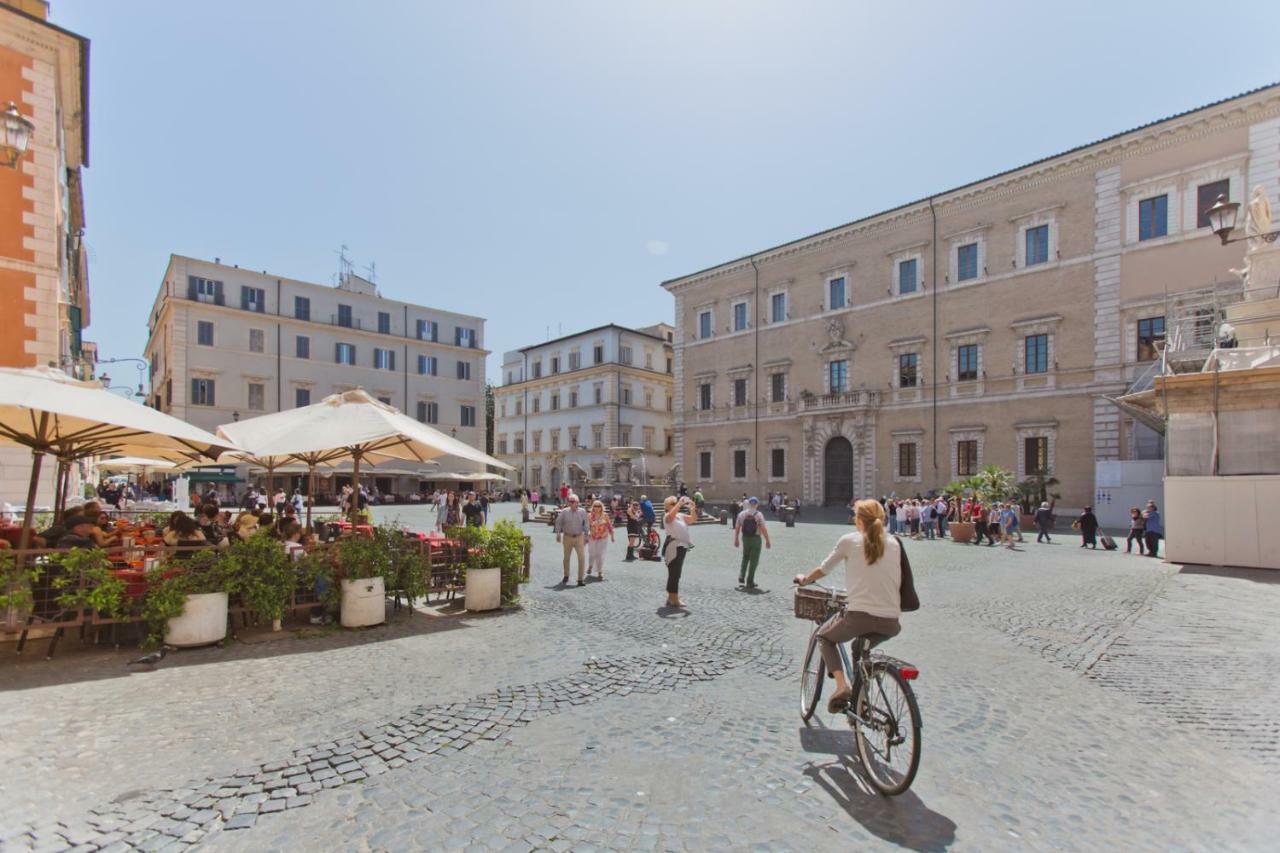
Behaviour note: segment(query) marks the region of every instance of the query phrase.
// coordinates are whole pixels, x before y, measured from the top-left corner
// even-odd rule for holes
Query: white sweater
[[[884,554],[873,564],[867,564],[863,548],[863,533],[856,531],[839,538],[834,549],[821,566],[823,573],[828,575],[842,560],[845,567],[848,595],[847,612],[863,612],[882,618],[898,618],[901,613],[900,591],[901,577],[901,553],[898,540],[886,534]]]

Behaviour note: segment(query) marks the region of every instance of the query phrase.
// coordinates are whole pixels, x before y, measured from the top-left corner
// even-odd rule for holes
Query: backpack
[[[753,536],[758,534],[758,521],[755,513],[753,512],[748,514],[743,518],[741,526],[741,534],[749,536]]]

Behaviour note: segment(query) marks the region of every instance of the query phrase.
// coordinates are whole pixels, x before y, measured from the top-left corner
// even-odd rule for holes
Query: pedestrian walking
[[[530,495],[530,500],[533,505],[533,509],[535,516],[540,510],[540,506],[541,494],[539,490],[535,488]]]
[[[1096,535],[1099,524],[1098,520],[1091,506],[1086,506],[1081,514],[1072,525],[1081,533],[1082,541],[1080,547],[1089,547],[1096,550]]]
[[[749,497],[747,503],[747,508],[738,514],[734,530],[734,548],[741,546],[742,550],[738,586],[745,585],[746,589],[752,590],[757,588],[754,578],[760,560],[762,540],[765,548],[772,548],[764,517],[758,508],[759,504],[758,497]]]
[[[640,545],[643,532],[643,518],[639,503],[632,500],[628,505],[626,517],[628,544],[625,561],[630,562],[636,559],[636,550]]]
[[[571,555],[576,554],[578,566],[578,586],[585,586],[585,540],[588,529],[588,520],[586,511],[580,509],[578,495],[571,493],[567,496],[568,506],[557,514],[554,525],[557,543],[563,544],[563,584],[568,586]]]
[[[594,569],[599,580],[603,580],[603,572],[605,561],[605,555],[608,544],[615,541],[614,527],[611,519],[605,511],[604,503],[599,500],[594,500],[588,518],[588,563],[587,574],[588,578]]]
[[[1000,517],[1005,545],[1009,550],[1013,550],[1015,537],[1018,536],[1020,542],[1020,535],[1018,531],[1018,513],[1013,510],[1012,505],[1005,503],[1002,508],[1000,513]]]
[[[1160,513],[1154,501],[1149,500],[1144,511],[1144,536],[1147,548],[1147,557],[1158,557],[1159,542],[1163,536],[1164,530]]]
[[[565,483],[562,483],[559,490],[559,505],[563,506],[567,503],[570,492],[569,486]]]
[[[935,515],[934,505],[932,501],[925,501],[920,508],[921,528],[926,539],[933,540],[937,529]]]
[[[1052,510],[1048,502],[1042,502],[1034,516],[1034,520],[1038,531],[1037,542],[1051,543],[1050,531],[1052,526]]]
[[[1129,530],[1126,541],[1126,553],[1131,553],[1133,544],[1136,540],[1140,555],[1145,555],[1145,528],[1146,520],[1141,509],[1135,506],[1130,509],[1130,517]]]
[[[686,556],[692,544],[689,524],[698,520],[697,508],[689,498],[678,499],[674,496],[668,496],[664,502],[664,526],[666,537],[662,549],[662,555],[668,569],[667,592],[666,606],[674,608],[686,608],[685,603],[679,598],[679,584]]]
[[[1003,534],[1001,522],[1001,505],[998,503],[993,503],[987,515],[987,521],[989,546],[994,545],[997,537],[1003,539]]]

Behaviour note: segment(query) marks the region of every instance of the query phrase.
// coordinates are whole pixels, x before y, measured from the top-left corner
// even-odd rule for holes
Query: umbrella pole
[[[42,451],[33,450],[33,460],[32,469],[24,514],[23,527],[20,534],[19,551],[24,550],[29,546],[34,518],[34,507],[40,472],[44,455]]]
[[[353,452],[353,491],[350,511],[352,524],[356,524],[359,509],[360,491],[360,480],[359,482],[361,453],[358,451]]]
[[[306,516],[306,527],[309,533],[311,531],[312,517],[312,507],[314,503],[315,495],[315,465],[312,463],[308,465],[308,490],[306,504],[307,509]]]
[[[54,520],[57,522],[61,520],[63,516],[64,504],[63,498],[64,490],[64,480],[66,468],[64,460],[58,457],[56,464],[53,503]]]

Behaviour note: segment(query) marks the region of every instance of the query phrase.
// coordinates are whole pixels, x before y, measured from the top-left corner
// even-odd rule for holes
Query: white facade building
[[[219,424],[319,402],[325,396],[359,387],[410,416],[483,451],[485,447],[485,362],[484,319],[383,298],[374,284],[353,274],[344,275],[338,287],[319,285],[228,265],[172,255],[148,320],[149,338],[145,354],[151,365],[151,406],[212,432]],[[415,478],[401,476],[392,483],[378,482],[379,490],[401,492],[419,488]],[[473,471],[476,465],[444,457],[433,471]]]
[[[622,446],[644,448],[642,468],[652,477],[668,476],[673,465],[673,328],[665,323],[636,330],[610,324],[504,354],[502,384],[495,392],[495,456],[517,468],[512,485],[555,490],[562,484],[613,483],[616,474],[607,449]]]

